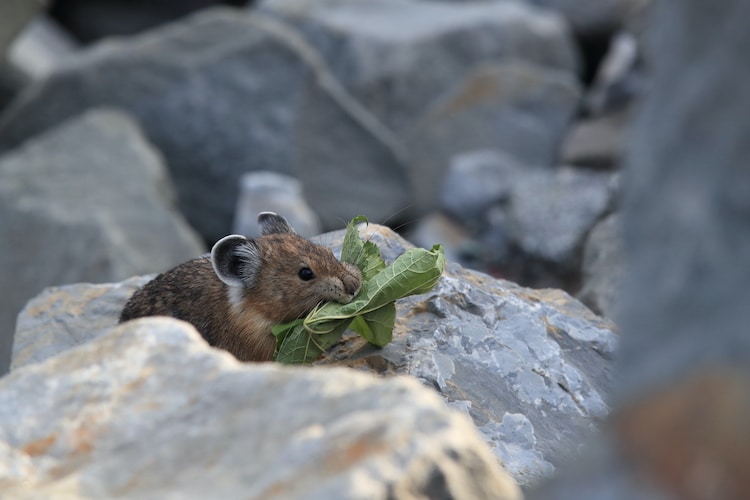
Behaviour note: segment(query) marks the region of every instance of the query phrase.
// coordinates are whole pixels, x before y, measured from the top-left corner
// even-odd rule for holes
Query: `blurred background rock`
[[[182,216],[207,246],[234,229],[248,232],[259,207],[242,192],[259,192],[246,175],[261,171],[288,179],[282,202],[309,232],[336,229],[356,214],[390,226],[422,246],[444,241],[453,261],[532,287],[559,287],[582,297],[596,312],[610,314],[599,295],[617,273],[618,259],[582,272],[583,252],[594,225],[618,209],[617,175],[630,108],[640,99],[646,79],[640,60],[641,22],[645,0],[587,1],[479,1],[475,2],[323,0],[205,1],[52,0],[45,2],[4,1],[0,25],[4,58],[0,76],[0,177],[7,186],[21,148],[33,150],[38,177],[66,176],[64,166],[37,137],[70,126],[79,116],[101,108],[116,109],[163,163],[177,196],[156,188],[177,218]],[[1,251],[13,265],[3,270],[2,285],[17,290],[1,307],[0,367],[6,367],[14,319],[24,302],[44,286],[84,280],[103,281],[159,271],[185,258],[185,252],[171,252],[171,234],[160,232],[150,236],[161,257],[117,273],[90,274],[84,254],[65,263],[66,272],[40,272],[31,280],[21,271],[50,254],[65,255],[64,243],[23,252],[17,234],[3,238]],[[88,149],[99,148],[102,161],[117,154],[94,133],[80,145],[74,135],[60,147],[73,162]],[[67,172],[69,185],[81,189],[81,204],[93,188],[105,196],[122,188],[115,182],[85,182],[86,173]],[[44,197],[49,204],[60,192],[11,192],[7,188],[3,218],[19,211],[20,198]],[[97,206],[81,208],[91,218],[101,217]],[[134,210],[125,196],[120,198],[123,212]],[[618,246],[617,230],[607,244]],[[77,239],[75,232],[66,232],[69,242]],[[113,259],[139,260],[122,255]]]

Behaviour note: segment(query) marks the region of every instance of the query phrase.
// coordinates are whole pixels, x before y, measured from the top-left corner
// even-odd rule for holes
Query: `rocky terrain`
[[[352,390],[331,367],[345,367],[398,381],[406,374],[421,381],[431,391],[441,395],[451,410],[446,413],[470,416],[483,442],[465,443],[467,450],[477,447],[495,459],[486,459],[484,475],[496,470],[493,463],[501,463],[517,482],[526,486],[548,476],[568,458],[608,412],[606,397],[611,381],[611,364],[617,337],[612,324],[594,315],[579,302],[560,290],[530,290],[452,264],[432,293],[408,298],[398,303],[398,322],[392,343],[381,349],[370,346],[356,335],[347,336],[308,371],[261,367],[275,377],[294,377],[298,384],[315,386],[322,383],[309,378],[331,376],[332,388],[306,395],[290,391],[286,402],[262,381],[252,392],[265,391],[276,400],[277,414],[306,414],[309,410],[334,404],[325,397],[326,390]],[[156,329],[118,327],[114,332],[118,314],[132,292],[149,279],[145,276],[110,285],[79,284],[50,288],[31,301],[20,315],[14,346],[11,380],[22,387],[28,377],[55,376],[59,357],[97,356],[103,365],[97,380],[112,386],[104,392],[127,390],[136,380],[126,381],[106,359],[123,359],[132,354],[120,351],[125,342],[135,342],[133,356],[166,356],[179,372],[205,373],[205,359],[231,357],[210,348],[191,331],[189,352],[169,349],[180,341],[158,341],[165,331],[183,330],[187,328],[164,322]],[[392,417],[379,416],[378,411],[394,411],[392,402],[382,401],[373,408],[351,407],[372,422],[391,417],[419,428],[427,442],[431,438],[421,422],[421,409],[410,404],[405,394],[401,409]],[[411,245],[383,226],[368,226],[362,235],[382,248],[389,262]],[[162,381],[148,374],[151,397],[176,391],[167,375]],[[334,454],[345,445],[319,436],[320,444],[309,452]],[[207,410],[196,406],[186,410],[182,398],[174,406],[166,401],[158,403],[161,411],[199,413]],[[213,391],[215,373],[203,382],[177,379],[179,384],[190,384],[194,391]],[[263,424],[266,433],[284,435],[287,424],[283,419]],[[69,418],[91,409],[89,401],[84,399],[68,405]],[[343,232],[321,235],[320,241],[337,247],[342,242]],[[179,433],[164,436],[162,446],[173,450],[183,438]],[[34,464],[42,483],[57,483],[57,479]],[[299,448],[294,462],[314,461],[316,457]],[[309,419],[321,425],[335,417],[310,414]],[[55,456],[58,461],[73,460],[72,450]],[[362,467],[356,462],[341,474],[355,474]],[[237,372],[236,363],[211,370]],[[14,432],[11,447],[33,437],[18,438]],[[137,415],[132,415],[133,422],[120,425],[141,425]],[[403,468],[394,459],[387,459],[390,467]],[[104,434],[113,423],[99,424]],[[151,354],[154,342],[165,345]],[[257,405],[255,396],[244,404]],[[342,496],[358,497],[356,490]],[[145,377],[133,368],[133,376]],[[121,340],[104,340],[123,335]],[[183,488],[180,480],[172,486]]]
[[[144,2],[56,0],[50,4],[13,0],[0,5],[0,287],[0,375],[0,435],[0,489],[17,498],[183,497],[390,498],[579,498],[747,498],[750,445],[743,430],[749,411],[746,320],[748,166],[746,64],[748,7],[739,0],[725,0],[710,10],[699,1],[591,0],[303,0]],[[230,355],[209,348],[190,326],[167,319],[148,319],[116,327],[117,314],[129,295],[151,275],[206,251],[219,238],[232,231],[253,235],[256,212],[269,209],[284,213],[306,235],[336,249],[344,222],[361,213],[372,221],[365,233],[390,261],[411,245],[444,244],[450,265],[434,291],[399,301],[394,342],[379,350],[348,334],[311,369],[237,363]],[[709,36],[720,25],[724,37]]]
[[[595,266],[582,257],[592,228],[617,208],[621,139],[629,110],[639,97],[643,75],[636,53],[645,1],[610,2],[596,14],[572,2],[317,1],[270,0],[244,6],[188,2],[177,9],[159,1],[130,7],[119,25],[75,2],[55,2],[48,14],[17,8],[16,40],[8,49],[4,107],[0,116],[0,219],[13,221],[0,226],[0,284],[12,292],[0,307],[0,360],[7,365],[15,317],[25,302],[45,286],[83,281],[108,282],[162,270],[200,252],[230,231],[252,234],[256,212],[272,208],[286,215],[308,236],[339,228],[356,214],[393,227],[419,246],[443,242],[452,261],[526,286],[562,288],[581,297],[598,313],[613,317],[612,297],[620,259],[609,258],[610,266]],[[618,252],[619,234],[616,227],[608,245],[588,252]],[[32,208],[21,206],[19,188],[28,176],[37,187],[22,194]],[[34,236],[56,235],[55,247],[35,243]],[[136,183],[150,198],[147,203],[133,202]],[[114,1],[101,3],[115,15],[124,8]],[[138,169],[163,171],[136,181]],[[116,175],[131,176],[132,188],[124,189]],[[115,210],[117,217],[105,215],[97,200]],[[631,43],[609,43],[614,34]],[[173,227],[161,230],[134,221]],[[81,211],[61,219],[59,212]],[[164,14],[171,11],[174,19],[166,24]],[[18,228],[30,229],[21,241]],[[49,262],[47,270],[30,263]],[[57,190],[62,177],[69,188]]]

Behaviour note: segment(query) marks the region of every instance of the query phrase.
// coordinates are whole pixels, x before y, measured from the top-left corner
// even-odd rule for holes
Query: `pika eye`
[[[308,281],[314,278],[315,276],[314,272],[309,268],[305,267],[301,269],[300,269],[298,273],[299,278],[304,281]]]

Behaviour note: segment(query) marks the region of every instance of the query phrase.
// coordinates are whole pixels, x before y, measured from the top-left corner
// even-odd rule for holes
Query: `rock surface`
[[[242,175],[240,182],[240,193],[235,214],[232,232],[250,237],[257,237],[261,235],[257,220],[258,214],[264,211],[269,211],[281,214],[288,220],[297,233],[304,237],[309,238],[321,232],[320,223],[318,218],[305,199],[302,185],[296,178],[268,171],[258,171]]]
[[[203,244],[172,206],[172,189],[160,156],[144,138],[130,118],[114,111],[93,110],[42,135],[0,158],[0,286],[4,291],[0,314],[0,339],[6,348],[0,349],[0,372],[5,372],[16,315],[26,301],[46,286],[83,281],[95,282],[116,281],[137,274],[161,271],[204,252]]]
[[[445,174],[453,156],[468,151],[492,148],[503,151],[523,165],[550,167],[555,165],[560,144],[577,108],[580,97],[579,84],[570,73],[540,68],[526,63],[510,62],[501,64],[484,65],[471,72],[466,78],[434,103],[414,128],[409,131],[406,140],[414,166],[412,172],[417,201],[430,208],[434,207]]]
[[[524,169],[513,157],[501,151],[489,149],[483,150],[468,151],[453,157],[442,183],[439,199],[441,210],[475,231],[482,231],[488,223],[488,212],[493,206],[506,204],[516,180]]]
[[[521,164],[502,151],[488,150],[477,150],[463,153],[454,157],[443,184],[440,198],[441,208],[470,231],[470,237],[462,246],[475,249],[460,260],[466,265],[490,270],[497,275],[538,288],[551,286],[577,290],[583,246],[589,231],[597,221],[615,206],[618,194],[617,175],[569,167],[560,167],[556,169],[534,168]]]
[[[750,112],[750,90],[740,82],[750,78],[750,67],[743,64],[750,37],[741,20],[750,14],[750,3],[736,0],[726,2],[722,9],[714,10],[696,0],[687,0],[678,4],[660,4],[651,35],[651,55],[657,62],[651,93],[636,118],[624,181],[623,227],[628,264],[624,277],[623,324],[630,333],[622,362],[629,394],[709,364],[747,367],[750,360],[750,338],[747,334],[750,273],[750,227],[747,223],[750,212],[750,146],[745,139],[750,133],[750,122],[744,119]],[[686,72],[696,72],[695,86],[689,89],[679,85]],[[712,37],[712,26],[722,25],[723,37]],[[645,346],[653,346],[648,356],[641,356]],[[710,96],[721,96],[719,103]]]
[[[602,220],[593,228],[588,237],[584,248],[582,268],[582,288],[577,297],[597,313],[609,318],[616,318],[617,311],[617,298],[625,265],[625,257],[623,248],[621,218],[619,214],[613,214]]]
[[[626,108],[580,121],[571,128],[563,142],[560,154],[561,161],[565,164],[604,170],[614,170],[619,167],[624,151],[628,125],[630,121],[630,108]]]
[[[386,380],[341,369],[294,369],[268,364],[242,365],[225,352],[210,349],[191,326],[168,318],[146,318],[123,325],[98,338],[44,362],[27,365],[0,380],[0,481],[5,495],[17,498],[269,498],[452,498],[519,499],[520,491],[482,442],[468,418],[447,409],[436,395],[407,377]]]
[[[430,294],[399,300],[394,342],[381,349],[371,347],[357,336],[350,337],[319,362],[341,364],[376,372],[414,375],[441,393],[449,404],[468,413],[507,469],[521,485],[531,484],[549,475],[578,449],[580,443],[608,413],[607,397],[611,359],[618,339],[613,325],[593,314],[579,302],[560,290],[532,290],[451,264],[439,284]],[[388,262],[410,245],[387,230],[374,226],[365,234],[380,247]]]
[[[561,268],[575,268],[586,234],[611,206],[612,198],[608,175],[565,168],[552,172],[536,171],[520,178],[512,190],[508,206],[508,223],[513,240],[527,255],[548,262],[554,263]]]
[[[263,0],[259,6],[260,10],[279,16],[296,26],[329,63],[332,72],[354,96],[384,124],[398,134],[413,126],[432,103],[461,82],[474,67],[493,62],[523,61],[531,65],[572,74],[578,69],[578,54],[566,25],[560,17],[543,10],[518,2],[485,1],[454,3],[437,1],[381,0],[375,2],[356,0]]]
[[[701,0],[685,0],[678,2],[655,2],[647,58],[653,70],[652,86],[635,119],[626,157],[622,210],[624,246],[627,257],[619,318],[622,334],[613,399],[616,404],[604,444],[617,460],[587,460],[572,473],[549,485],[541,495],[530,495],[534,499],[583,498],[629,499],[633,498],[710,500],[750,498],[750,435],[747,424],[750,419],[750,338],[748,334],[750,294],[750,142],[750,89],[745,83],[750,77],[750,67],[746,63],[750,37],[745,20],[750,16],[750,2],[732,0],[710,5]],[[644,496],[644,484],[656,490]],[[716,36],[716,26],[721,26],[721,36]]]
[[[415,376],[440,393],[449,405],[470,415],[497,457],[520,484],[530,484],[550,475],[571,453],[575,453],[581,441],[608,412],[607,395],[611,359],[617,340],[612,324],[592,314],[582,304],[559,290],[530,290],[452,265],[433,292],[400,301],[393,342],[381,350],[370,346],[356,335],[347,335],[317,364],[346,366],[383,375],[407,374]],[[109,288],[80,284],[48,290],[28,304],[19,322],[13,366],[15,371],[53,355],[54,350],[63,351],[106,332],[102,325],[115,324],[119,311],[137,282],[132,280]],[[382,226],[370,225],[362,234],[377,244],[389,262],[411,245]],[[343,231],[318,237],[325,244],[340,245]]]
[[[73,54],[79,47],[70,35],[51,19],[45,16],[39,16],[26,26],[24,30],[18,35],[9,49],[7,59],[26,74],[34,79],[38,79],[48,75],[63,64],[65,60]]]

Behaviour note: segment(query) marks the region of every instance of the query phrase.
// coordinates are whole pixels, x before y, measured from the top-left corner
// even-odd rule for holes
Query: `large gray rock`
[[[580,121],[571,127],[562,145],[561,152],[561,161],[565,164],[608,170],[613,170],[620,166],[625,147],[625,141],[630,121],[631,111],[628,106],[603,115],[588,118]]]
[[[243,172],[260,169],[319,178],[327,190],[309,190],[309,200],[328,226],[354,215],[359,208],[376,221],[389,216],[407,204],[408,180],[390,149],[344,111],[337,114],[338,101],[322,90],[316,108],[345,120],[346,141],[326,129],[302,127],[298,109],[315,90],[325,73],[325,63],[294,31],[272,19],[235,10],[215,9],[139,36],[101,43],[79,54],[49,78],[29,88],[0,118],[0,148],[7,148],[87,108],[104,105],[127,109],[136,117],[149,139],[163,152],[175,180],[180,208],[194,227],[208,240],[216,240],[229,232],[237,198],[239,178]],[[320,143],[313,151],[298,152],[297,142]],[[350,189],[354,179],[366,179],[366,189]],[[349,212],[338,212],[342,199],[349,201]],[[331,207],[329,199],[340,203]]]
[[[161,271],[204,252],[204,246],[173,207],[172,188],[161,158],[127,116],[113,111],[97,110],[88,113],[42,135],[0,158],[0,289],[4,290],[0,314],[0,337],[3,347],[0,351],[0,372],[5,372],[16,315],[27,300],[47,286],[81,281],[100,282],[120,280],[133,275]]]
[[[355,335],[348,335],[317,363],[347,366],[383,375],[406,374],[415,376],[440,393],[450,405],[470,415],[499,460],[520,484],[530,484],[551,474],[564,458],[577,451],[580,442],[608,412],[607,396],[611,358],[617,341],[612,324],[596,316],[566,293],[556,290],[532,290],[451,264],[434,292],[398,301],[398,318],[392,343],[382,349],[374,348]],[[130,281],[105,288],[82,284],[48,290],[28,304],[18,323],[13,369],[19,372],[58,353],[106,333],[106,323],[113,324],[137,281]],[[411,245],[387,228],[371,224],[362,234],[377,244],[389,262]],[[323,234],[318,240],[328,245],[340,245],[344,232]]]
[[[531,498],[692,499],[750,498],[750,435],[747,424],[750,419],[750,344],[749,325],[750,283],[750,138],[750,65],[746,64],[750,38],[745,20],[750,18],[750,3],[744,0],[729,0],[712,5],[700,0],[685,0],[678,2],[655,2],[648,59],[653,70],[652,87],[636,118],[628,150],[622,210],[626,258],[620,319],[623,335],[618,357],[617,404],[605,443],[620,462],[599,460],[547,487],[548,494]],[[659,489],[659,494],[643,495],[644,483]]]
[[[473,230],[480,231],[487,225],[488,212],[494,206],[506,203],[517,178],[525,168],[512,157],[503,151],[489,150],[470,151],[454,156],[451,160],[442,183],[439,199],[441,210]]]
[[[414,163],[411,171],[418,202],[432,209],[437,203],[438,194],[452,157],[463,152],[490,148],[503,151],[523,165],[549,167],[556,164],[561,141],[578,107],[581,93],[577,81],[571,73],[546,69],[520,62],[510,62],[482,66],[473,71],[456,87],[436,101],[407,136],[408,149]]]
[[[573,73],[577,72],[578,60],[575,45],[564,21],[552,13],[518,2],[502,2],[484,1],[457,3],[434,1],[388,0],[265,0],[259,3],[261,10],[279,15],[299,28],[309,42],[323,54],[333,73],[358,100],[387,126],[398,133],[414,125],[433,102],[461,82],[472,68],[481,63],[518,60],[542,67]]]
[[[365,368],[376,373],[412,374],[442,394],[446,401],[470,415],[502,463],[521,485],[530,485],[551,474],[572,454],[576,453],[581,442],[608,413],[607,395],[610,383],[611,360],[618,340],[613,324],[595,315],[582,304],[561,290],[532,290],[449,263],[446,273],[432,293],[400,300],[397,306],[397,323],[392,343],[381,349],[371,347],[358,336],[350,336],[320,362]],[[388,230],[372,226],[365,234],[380,247],[388,261],[410,246]]]
[[[42,361],[70,348],[85,344],[105,334],[117,324],[120,312],[128,298],[139,288],[152,279],[155,275],[148,275],[131,278],[116,284],[78,284],[48,287],[31,300],[19,315],[13,345],[11,371],[23,366]],[[55,328],[55,334],[49,335],[46,331],[50,326],[47,318],[66,316],[66,321]]]
[[[508,219],[507,223],[513,240],[526,255],[553,264],[562,269],[571,269],[577,267],[585,237],[589,231],[611,206],[613,199],[609,175],[570,168],[562,168],[553,172],[539,170],[520,177],[512,189],[507,209]]]
[[[39,16],[28,24],[25,28],[16,38],[8,50],[8,60],[25,73],[35,79],[45,77],[56,69],[79,48],[78,43],[60,26],[52,19],[46,16]]]
[[[651,56],[654,66],[653,87],[634,124],[624,181],[623,226],[628,263],[624,277],[622,327],[630,333],[622,361],[625,392],[630,394],[692,371],[706,364],[727,364],[747,367],[750,360],[750,336],[747,331],[750,296],[750,226],[747,221],[750,208],[750,122],[744,118],[750,113],[750,89],[742,83],[750,78],[750,66],[744,64],[750,44],[750,34],[741,20],[750,16],[750,3],[735,0],[723,2],[721,9],[713,9],[697,0],[686,0],[678,4],[662,3],[653,21]],[[696,78],[688,88],[683,85],[685,72],[695,72]],[[722,26],[722,37],[712,35],[714,26]]]
[[[293,369],[269,364],[241,365],[227,353],[210,349],[191,325],[168,318],[147,318],[125,324],[82,346],[18,370],[0,380],[0,480],[5,498],[114,498],[415,498],[520,499],[518,487],[499,465],[471,425],[471,420],[445,407],[440,398],[407,376],[386,380],[342,368]]]

